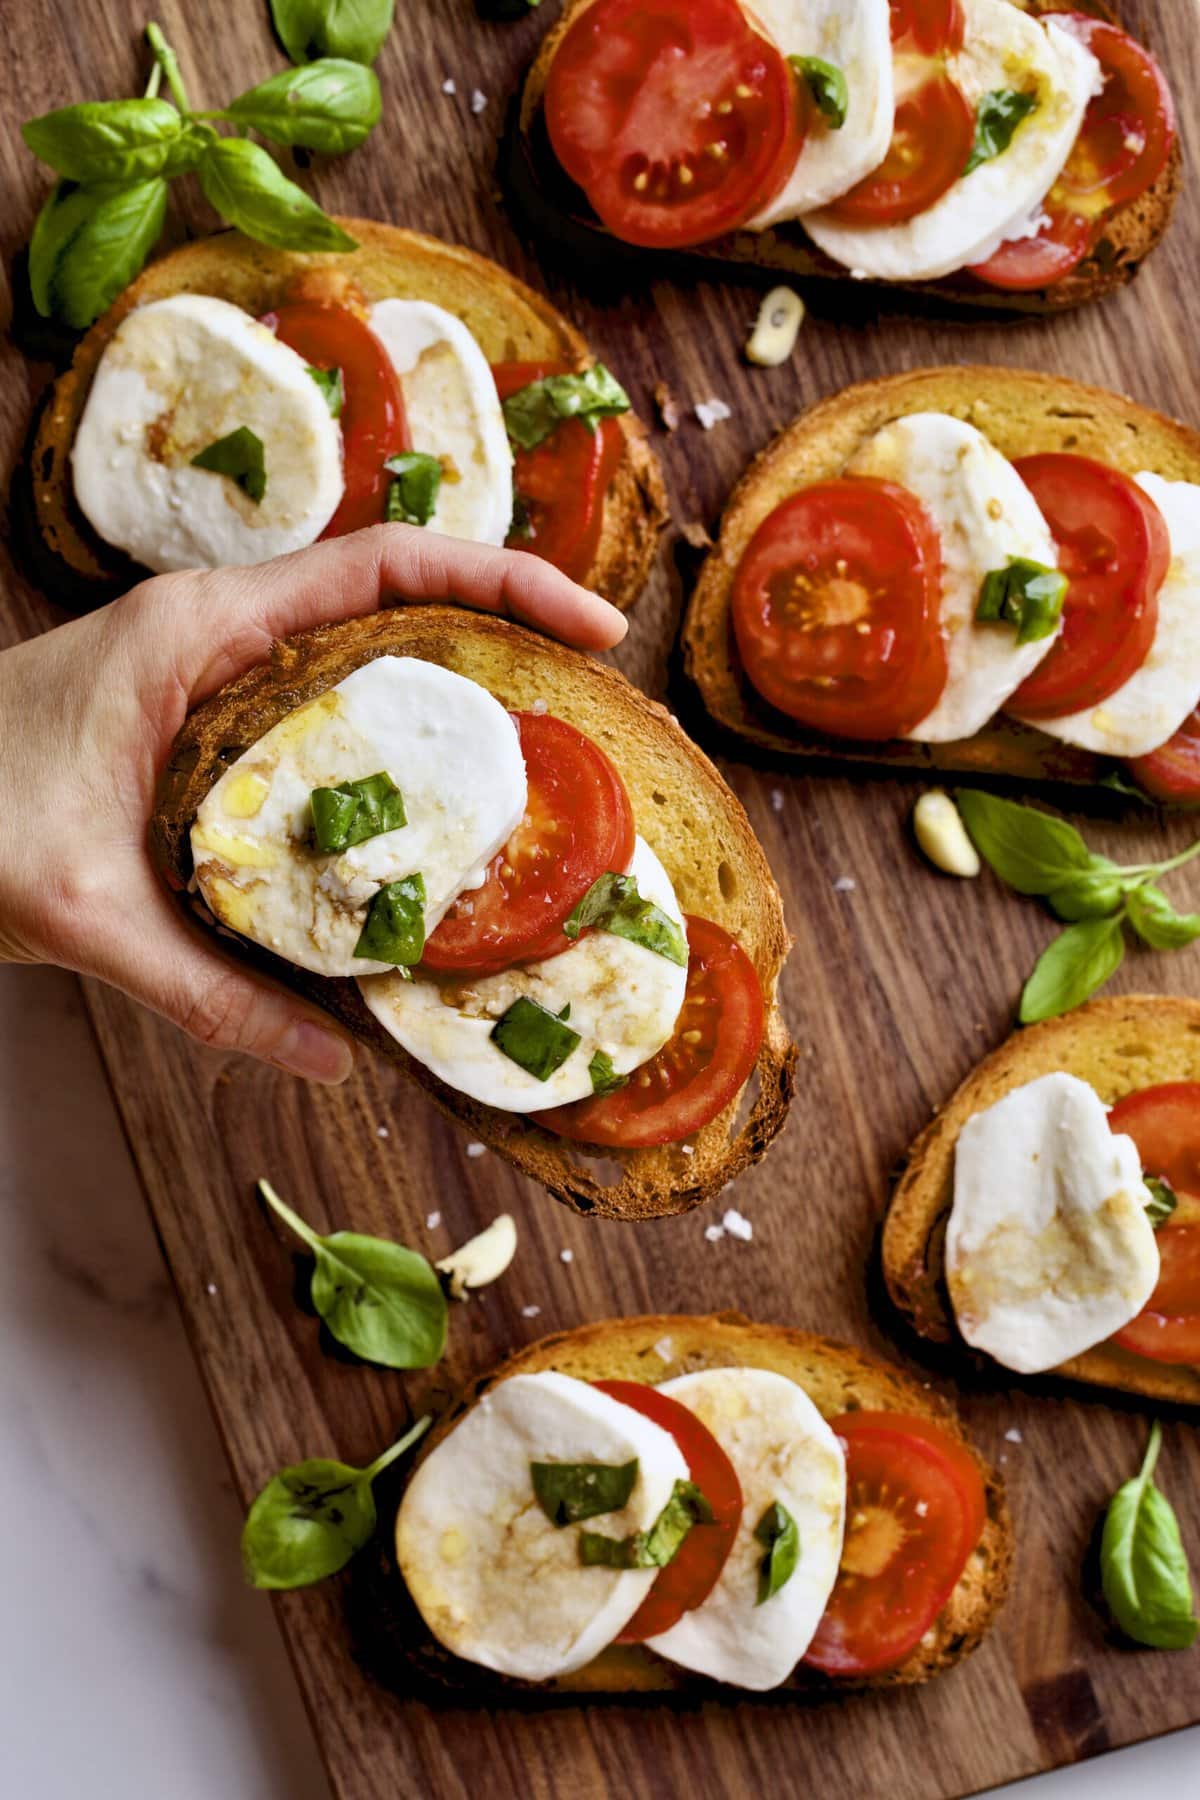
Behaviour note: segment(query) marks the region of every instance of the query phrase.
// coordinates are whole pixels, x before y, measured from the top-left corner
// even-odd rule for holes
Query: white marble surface
[[[49,970],[0,969],[0,1589],[5,1601],[0,1699],[4,1794],[47,1800],[328,1800],[328,1791],[268,1603],[241,1584],[237,1550],[239,1518],[216,1436],[73,979]],[[1126,1800],[1145,1789],[1181,1796],[1200,1787],[1200,1729],[1026,1784],[1031,1800]]]

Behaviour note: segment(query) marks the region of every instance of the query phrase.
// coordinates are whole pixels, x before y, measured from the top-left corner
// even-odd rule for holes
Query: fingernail
[[[272,1059],[278,1066],[302,1078],[328,1084],[340,1084],[351,1074],[354,1064],[354,1056],[350,1044],[339,1034],[306,1019],[294,1023],[285,1033]]]

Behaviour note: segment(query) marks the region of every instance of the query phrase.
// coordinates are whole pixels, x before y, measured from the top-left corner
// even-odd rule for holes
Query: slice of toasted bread
[[[332,298],[350,285],[370,304],[389,297],[428,299],[464,320],[489,361],[555,362],[582,370],[594,360],[582,335],[544,298],[491,261],[465,249],[383,223],[344,217],[339,221],[360,246],[346,254],[302,254],[270,249],[231,230],[188,244],[151,263],[80,342],[69,370],[56,382],[39,423],[33,451],[33,501],[42,537],[76,581],[100,586],[96,599],[144,574],[96,535],[74,502],[69,458],[90,385],[101,355],[124,317],[136,306],[188,291],[222,297],[258,317],[283,302],[297,280],[329,284]],[[641,424],[631,412],[619,418],[625,449],[605,502],[601,539],[585,583],[623,609],[631,605],[644,585],[667,512],[663,478]]]
[[[481,1105],[443,1084],[387,1035],[367,1010],[353,981],[316,978],[248,944],[244,954],[333,1014],[372,1048],[392,1058],[451,1116],[574,1209],[627,1220],[684,1212],[706,1200],[762,1155],[782,1125],[793,1087],[796,1055],[776,1002],[776,984],[789,944],[779,891],[744,810],[714,767],[661,706],[649,700],[614,670],[508,621],[439,605],[400,606],[393,610],[310,632],[276,644],[270,660],[229,685],[192,715],[178,736],[163,774],[150,841],[167,881],[184,892],[192,874],[189,833],[197,808],[224,768],[293,709],[333,686],[362,664],[385,654],[421,657],[479,682],[509,708],[528,709],[538,702],[588,735],[607,752],[625,780],[639,830],[663,862],[684,911],[708,917],[735,936],[753,962],[761,984],[768,1017],[756,1072],[757,1092],[748,1114],[737,1098],[682,1151],[679,1145],[587,1157],[529,1120]]]
[[[744,551],[761,522],[792,493],[838,474],[858,444],[891,421],[919,411],[942,411],[975,425],[1006,458],[1062,450],[1096,458],[1131,474],[1148,469],[1170,479],[1200,483],[1200,433],[1108,391],[1037,372],[968,365],[929,369],[858,384],[813,405],[780,433],[753,461],[726,505],[717,543],[706,559],[686,612],[682,635],[684,665],[713,719],[745,742],[801,762],[821,758],[903,770],[948,771],[1091,784],[1116,766],[1108,759],[1074,748],[1002,715],[969,740],[929,744],[900,739],[881,744],[829,738],[786,720],[753,692],[740,667],[730,621],[733,582]]]
[[[918,1648],[901,1665],[861,1682],[835,1681],[799,1666],[786,1686],[794,1690],[836,1692],[855,1686],[883,1687],[922,1683],[955,1665],[976,1648],[992,1624],[1006,1594],[1014,1550],[1012,1529],[1001,1480],[970,1445],[953,1411],[929,1390],[895,1368],[855,1348],[787,1327],[754,1324],[737,1313],[704,1317],[660,1315],[596,1323],[541,1339],[471,1384],[438,1423],[420,1453],[426,1456],[488,1390],[513,1375],[553,1370],[585,1380],[624,1379],[653,1384],[695,1370],[732,1366],[764,1367],[798,1382],[826,1418],[861,1409],[896,1411],[933,1420],[967,1447],[979,1467],[987,1495],[987,1518],[981,1540],[944,1608]],[[371,1627],[376,1660],[401,1662],[429,1682],[489,1699],[503,1694],[700,1695],[716,1691],[716,1684],[669,1663],[639,1645],[611,1646],[583,1670],[550,1684],[533,1684],[502,1678],[453,1656],[431,1637],[406,1592],[389,1547],[385,1575],[373,1597],[380,1614]]]
[[[941,1344],[953,1343],[973,1357],[958,1335],[944,1282],[944,1238],[952,1201],[955,1144],[965,1121],[1017,1087],[1048,1073],[1063,1071],[1085,1079],[1109,1106],[1129,1094],[1167,1081],[1200,1081],[1200,1001],[1180,997],[1133,996],[1095,1000],[1065,1015],[1015,1033],[977,1067],[914,1142],[888,1208],[882,1234],[882,1268],[892,1300],[920,1335]],[[1155,1362],[1106,1343],[1066,1363],[1056,1372],[1074,1379],[1164,1401],[1200,1405],[1200,1369]]]
[[[849,271],[821,253],[795,221],[760,232],[741,230],[672,256],[732,269],[771,271],[810,283],[840,284],[851,282],[864,307],[888,291],[927,298],[948,308],[1025,313],[1058,313],[1098,299],[1129,282],[1165,233],[1182,183],[1182,155],[1177,142],[1161,175],[1147,192],[1111,213],[1094,248],[1076,269],[1048,287],[1025,292],[989,288],[964,272],[932,282],[894,283],[854,280]],[[545,129],[543,99],[551,61],[568,28],[594,0],[570,0],[543,40],[522,91],[517,128],[509,148],[507,171],[516,199],[540,227],[568,233],[572,248],[601,262],[611,262],[613,254],[648,255],[621,244],[596,220],[581,193],[559,168]],[[1101,0],[1075,0],[1074,10],[1119,22],[1119,11]],[[1062,10],[1061,0],[1014,0],[1014,4],[1034,13]]]

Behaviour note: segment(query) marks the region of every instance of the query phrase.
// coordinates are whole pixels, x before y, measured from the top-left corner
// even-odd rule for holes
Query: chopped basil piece
[[[523,449],[533,449],[552,433],[563,420],[579,417],[593,432],[600,420],[630,411],[629,397],[604,365],[598,363],[582,373],[547,376],[529,384],[502,402],[509,439]]]
[[[806,84],[818,109],[833,130],[840,130],[845,123],[848,107],[848,88],[844,72],[834,64],[815,56],[790,55],[787,59],[799,80]]]
[[[428,453],[410,451],[398,454],[388,459],[385,466],[395,477],[388,489],[386,504],[386,517],[390,521],[422,526],[427,524],[435,509],[442,480],[442,467],[438,458]]]
[[[494,1025],[490,1035],[499,1050],[537,1080],[546,1081],[568,1058],[581,1042],[581,1036],[547,1009],[525,996],[519,996]]]
[[[344,402],[344,381],[342,368],[338,367],[327,369],[308,365],[307,371],[323,395],[331,415],[335,419],[340,418]]]
[[[580,1560],[586,1566],[604,1566],[623,1569],[664,1567],[674,1559],[694,1524],[713,1522],[712,1509],[699,1488],[691,1481],[676,1481],[670,1498],[651,1529],[620,1539],[585,1531],[580,1534]]]
[[[682,967],[688,964],[688,949],[683,929],[655,904],[640,897],[635,877],[609,872],[599,877],[563,923],[564,934],[574,942],[585,927],[596,927],[641,945]]]
[[[263,441],[249,428],[242,425],[193,456],[190,465],[228,477],[257,505],[263,500],[267,486]]]
[[[406,813],[401,792],[384,771],[371,776],[329,787],[313,789],[310,798],[314,833],[317,849],[326,854],[336,853],[406,824]]]
[[[381,887],[372,900],[354,952],[355,957],[394,964],[405,974],[409,966],[419,962],[425,943],[424,911],[426,892],[423,877],[417,873]]]
[[[1068,586],[1067,577],[1060,572],[1025,558],[1012,558],[1005,569],[991,571],[984,578],[975,615],[976,621],[1008,623],[1017,626],[1016,643],[1022,645],[1053,635],[1058,627]]]
[[[779,1501],[775,1501],[767,1508],[755,1529],[755,1537],[767,1550],[760,1565],[756,1605],[762,1604],[780,1590],[792,1576],[797,1565],[800,1549],[799,1532],[795,1520]]]
[[[1036,94],[1007,89],[996,89],[985,93],[978,104],[973,145],[964,171],[967,175],[984,163],[993,159],[1007,150],[1018,127],[1038,106]]]
[[[1151,1196],[1151,1200],[1145,1209],[1148,1218],[1156,1230],[1172,1215],[1178,1204],[1178,1197],[1169,1181],[1165,1177],[1144,1177],[1144,1184]]]
[[[591,1080],[593,1094],[599,1096],[615,1091],[627,1084],[629,1077],[615,1073],[611,1057],[605,1052],[597,1050],[589,1064],[589,1075]]]
[[[555,1527],[559,1528],[595,1516],[621,1510],[626,1504],[637,1480],[639,1464],[636,1458],[622,1465],[591,1463],[529,1463],[532,1485],[540,1507]]]

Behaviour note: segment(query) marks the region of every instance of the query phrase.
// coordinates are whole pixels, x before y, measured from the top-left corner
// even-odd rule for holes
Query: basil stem
[[[426,893],[423,875],[417,873],[381,887],[372,899],[354,953],[354,957],[389,963],[406,973],[409,967],[420,960],[425,941],[424,912]]]
[[[764,1511],[753,1534],[766,1551],[760,1565],[756,1605],[761,1605],[781,1589],[793,1575],[798,1562],[800,1550],[799,1530],[794,1519],[781,1502],[775,1501]]]
[[[1190,1575],[1174,1510],[1152,1480],[1162,1441],[1161,1425],[1154,1422],[1140,1472],[1117,1491],[1105,1517],[1100,1551],[1103,1595],[1119,1628],[1135,1642],[1159,1649],[1184,1649],[1195,1641],[1200,1625],[1194,1614]]]
[[[319,851],[328,854],[339,853],[355,845],[404,826],[407,821],[402,795],[387,773],[382,771],[371,776],[312,791],[310,801],[315,842]]]
[[[523,994],[514,1001],[493,1027],[490,1036],[499,1051],[539,1081],[545,1081],[561,1067],[582,1041],[580,1035],[564,1023],[564,1015],[557,1016]]]
[[[563,924],[564,934],[574,942],[584,929],[592,927],[604,930],[638,944],[685,968],[688,962],[688,949],[683,929],[654,903],[641,897],[634,877],[610,872],[600,876],[576,906]]]
[[[639,1464],[636,1458],[622,1465],[530,1462],[530,1474],[535,1495],[542,1510],[556,1528],[607,1513],[621,1510],[627,1503],[637,1481]]]
[[[255,505],[260,504],[268,487],[263,442],[249,427],[241,426],[217,440],[191,458],[191,466],[217,473],[232,480]]]

